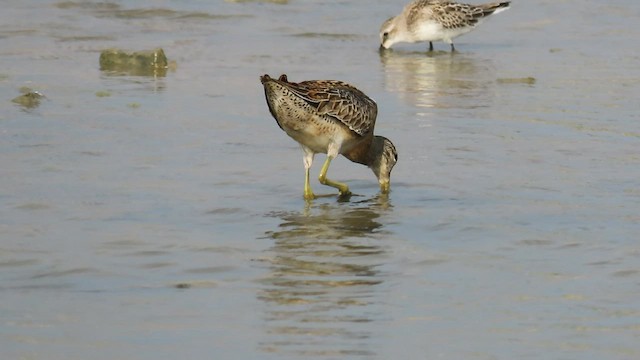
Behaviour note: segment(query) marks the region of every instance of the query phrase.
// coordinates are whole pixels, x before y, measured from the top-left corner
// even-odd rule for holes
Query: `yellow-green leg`
[[[326,175],[330,164],[333,158],[332,156],[327,156],[327,158],[323,165],[320,173],[319,178],[320,183],[333,187],[339,190],[341,196],[347,196],[351,194],[347,185],[343,183],[338,182],[327,179]]]
[[[310,149],[304,146],[302,146],[304,153],[303,161],[305,169],[305,175],[304,196],[305,200],[311,200],[317,198],[314,194],[311,189],[309,176],[311,166],[313,162],[314,152]]]
[[[312,191],[310,184],[309,174],[310,170],[309,168],[306,168],[305,180],[304,191],[304,198],[308,200],[311,200],[316,198],[316,197]]]

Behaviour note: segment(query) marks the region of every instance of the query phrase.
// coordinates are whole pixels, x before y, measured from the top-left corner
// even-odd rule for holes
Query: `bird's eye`
[[[386,40],[388,37],[389,36],[389,32],[384,32],[383,35],[383,40]]]

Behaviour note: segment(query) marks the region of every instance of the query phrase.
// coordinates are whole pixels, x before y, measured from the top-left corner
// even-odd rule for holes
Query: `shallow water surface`
[[[6,1],[0,16],[0,345],[4,357],[14,359],[142,359],[175,358],[256,359],[635,359],[640,358],[640,129],[636,101],[640,86],[635,21],[640,14],[634,1],[521,1],[456,42],[457,53],[449,53],[447,44],[435,43],[436,51],[426,54],[426,44],[401,44],[390,51],[378,53],[378,27],[405,4],[379,1],[169,1],[158,3],[138,2]],[[378,101],[377,133],[394,141],[400,158],[392,174],[392,193],[382,196],[371,170],[340,157],[332,163],[328,176],[348,183],[355,196],[342,200],[314,180],[314,192],[329,195],[307,203],[302,198],[304,174],[301,149],[278,128],[268,111],[258,76],[267,73],[274,77],[286,72],[290,80],[339,79],[353,84]],[[130,76],[99,71],[98,57],[103,49],[151,50],[159,46],[177,66],[158,76]],[[36,106],[22,106],[11,101],[28,89],[45,95]],[[312,171],[317,174],[325,157],[318,155]]]

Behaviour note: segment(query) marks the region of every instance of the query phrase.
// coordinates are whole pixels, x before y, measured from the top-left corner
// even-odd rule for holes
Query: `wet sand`
[[[296,358],[329,359],[636,359],[640,357],[640,246],[640,130],[636,101],[640,88],[635,21],[639,14],[633,2],[567,1],[520,2],[456,41],[457,53],[449,54],[447,44],[435,43],[436,51],[427,55],[425,44],[404,44],[382,54],[378,52],[378,27],[401,9],[403,3],[303,1],[130,2],[7,1],[0,13],[0,343],[4,357],[14,359],[147,359],[168,358],[263,359]],[[376,132],[393,140],[399,153],[389,196],[380,195],[371,170],[338,157],[328,174],[347,183],[356,195],[344,202],[332,195],[307,203],[302,198],[304,174],[301,149],[278,128],[268,111],[258,76],[267,73],[274,76],[287,72],[290,80],[339,79],[352,83],[379,102]],[[99,51],[112,47],[144,51],[160,47],[177,66],[164,76],[125,76],[99,71]],[[11,102],[27,87],[46,96],[32,108]],[[314,181],[314,191],[323,195],[334,192]],[[313,171],[316,175],[324,158],[318,155]]]

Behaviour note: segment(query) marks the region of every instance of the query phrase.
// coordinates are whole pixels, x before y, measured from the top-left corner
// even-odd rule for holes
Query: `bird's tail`
[[[276,80],[272,78],[267,74],[260,76],[261,83],[264,84],[269,81]],[[282,74],[278,79],[278,81],[285,82],[285,83],[288,82],[287,76],[286,74]]]
[[[508,9],[510,6],[511,1],[506,1],[502,2],[495,2],[479,5],[483,10],[484,17],[485,16],[486,16],[499,13],[500,12]]]

